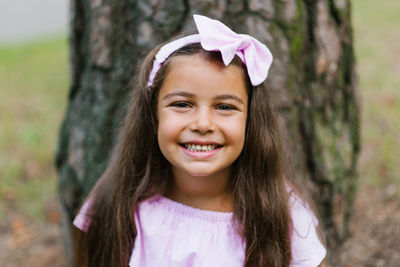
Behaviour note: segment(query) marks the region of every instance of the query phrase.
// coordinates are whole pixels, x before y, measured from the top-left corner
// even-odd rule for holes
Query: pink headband
[[[152,69],[149,77],[148,86],[151,86],[158,71],[165,60],[175,51],[189,44],[200,43],[204,50],[211,51],[220,51],[222,56],[223,61],[226,67],[237,54],[242,61],[246,65],[248,74],[251,82],[253,86],[259,85],[267,78],[269,69],[272,63],[273,57],[269,49],[263,44],[251,36],[244,34],[238,34],[229,29],[228,27],[219,21],[211,19],[207,17],[199,15],[193,15],[194,20],[199,34],[190,35],[173,41],[162,46],[155,57]]]

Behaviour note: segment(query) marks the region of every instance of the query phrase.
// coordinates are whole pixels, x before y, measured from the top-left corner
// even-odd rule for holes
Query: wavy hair
[[[134,215],[139,202],[156,194],[164,194],[171,175],[170,163],[163,156],[159,148],[157,138],[157,95],[173,63],[173,59],[180,56],[201,55],[205,60],[222,63],[220,52],[207,52],[198,44],[191,44],[176,51],[165,61],[155,78],[152,87],[148,88],[147,84],[154,57],[161,45],[148,54],[137,77],[131,84],[131,97],[123,124],[119,133],[118,140],[107,168],[91,193],[92,204],[90,208],[91,222],[87,233],[76,230],[74,241],[75,254],[74,258],[75,266],[127,266],[137,233],[135,224]],[[229,182],[233,195],[233,207],[234,219],[237,223],[239,232],[246,242],[244,266],[289,266],[291,258],[290,239],[291,222],[288,204],[288,195],[282,165],[283,161],[276,114],[274,112],[268,90],[263,86],[251,86],[245,67],[240,58],[236,57],[231,63],[241,67],[246,78],[247,90],[249,98],[248,113],[244,149],[233,164],[233,172]]]

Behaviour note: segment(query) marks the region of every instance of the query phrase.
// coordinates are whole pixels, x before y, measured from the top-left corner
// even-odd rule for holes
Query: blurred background
[[[57,181],[53,160],[58,134],[66,106],[69,82],[68,47],[68,0],[0,0],[0,266],[65,266],[61,238],[60,215],[58,210]],[[400,154],[400,0],[353,0],[353,26],[359,78],[360,96],[362,104],[362,152],[359,165],[359,189],[351,229],[351,235],[344,245],[341,257],[346,266],[399,266],[400,260]]]
[[[61,237],[60,216],[58,210],[58,201],[56,193],[57,179],[53,164],[53,158],[59,128],[66,107],[69,75],[67,38],[68,24],[68,0],[0,0],[0,266],[8,267],[15,266],[65,266]]]

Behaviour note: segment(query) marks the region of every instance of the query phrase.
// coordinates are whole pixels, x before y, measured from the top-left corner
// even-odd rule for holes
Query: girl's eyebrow
[[[244,101],[240,98],[234,95],[228,94],[222,94],[224,95],[219,95],[214,99],[219,100],[231,99],[237,102],[242,105],[244,105]]]
[[[177,96],[189,97],[193,97],[194,95],[190,93],[182,91],[174,91],[170,93],[165,96],[164,96],[163,100],[165,100],[172,97]]]

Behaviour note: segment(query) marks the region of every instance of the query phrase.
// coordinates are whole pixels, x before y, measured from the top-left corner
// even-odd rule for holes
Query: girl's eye
[[[225,104],[221,104],[217,106],[217,109],[220,110],[235,110],[236,108],[230,105]]]
[[[179,108],[188,108],[192,106],[188,103],[186,102],[174,102],[176,103],[172,103],[171,106]]]

